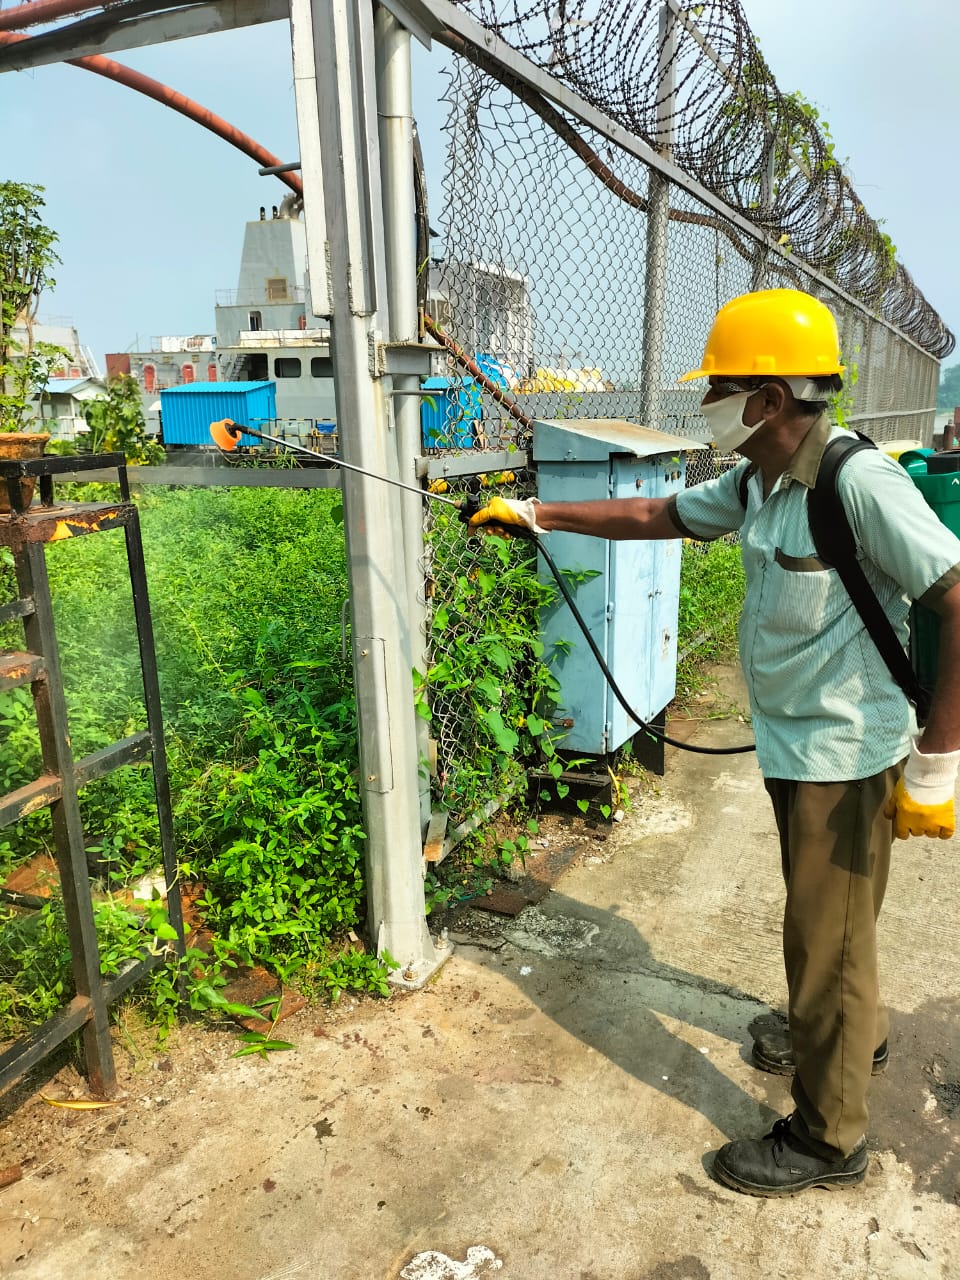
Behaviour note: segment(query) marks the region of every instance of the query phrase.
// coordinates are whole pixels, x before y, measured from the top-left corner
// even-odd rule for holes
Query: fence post
[[[397,476],[397,452],[384,392],[381,328],[386,322],[383,225],[374,72],[373,5],[366,0],[292,0],[291,13],[303,184],[314,313],[330,315],[339,439],[344,460],[375,474]],[[402,522],[396,488],[351,472],[343,477],[355,681],[360,733],[361,785],[366,831],[368,930],[380,955],[387,950],[401,965],[402,981],[419,986],[439,963],[426,925],[418,795],[417,756],[404,566],[397,532]],[[325,226],[319,224],[316,211],[323,210]]]
[[[642,403],[641,415],[643,424],[654,429],[662,429],[662,391],[668,250],[670,183],[660,172],[650,167],[648,174],[648,198],[641,375]],[[673,119],[676,107],[675,66],[676,48],[676,24],[669,0],[662,0],[659,14],[655,141],[658,151],[665,157],[670,156],[673,136]]]
[[[417,343],[417,270],[426,265],[416,263],[411,34],[381,5],[375,15],[376,57],[384,221],[386,279],[390,342]],[[411,666],[426,671],[426,606],[423,567],[423,501],[413,494],[400,490],[402,522],[403,559],[407,575],[407,611],[411,649]],[[393,408],[400,480],[416,485],[416,460],[422,451],[418,374],[393,374]],[[424,720],[416,718],[421,833],[424,837],[430,820],[429,727]]]
[[[776,135],[767,129],[764,136],[763,165],[760,176],[760,207],[766,216],[774,204],[774,192],[776,157]],[[764,284],[769,247],[765,238],[759,238],[757,243],[753,258],[750,292],[761,290]]]

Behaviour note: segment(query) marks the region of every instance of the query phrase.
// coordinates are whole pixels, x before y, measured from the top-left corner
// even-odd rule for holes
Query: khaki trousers
[[[791,1091],[796,1105],[792,1126],[797,1138],[827,1158],[848,1154],[867,1130],[867,1095],[874,1051],[888,1036],[888,1016],[879,999],[876,923],[888,880],[893,823],[882,814],[903,767],[899,764],[869,778],[839,783],[814,783],[765,779],[777,822],[786,890],[783,947],[789,998],[789,1023],[796,1068]]]

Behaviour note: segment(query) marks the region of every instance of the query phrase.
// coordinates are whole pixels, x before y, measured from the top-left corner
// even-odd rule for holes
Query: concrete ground
[[[126,1097],[113,1109],[82,1113],[54,1110],[39,1095],[62,1096],[76,1075],[27,1082],[0,1100],[0,1166],[21,1162],[23,1178],[0,1191],[0,1275],[35,1280],[132,1280],[169,1275],[194,1280],[471,1280],[740,1280],[747,1277],[906,1280],[960,1276],[960,929],[957,910],[958,846],[918,840],[899,845],[882,923],[883,982],[893,1021],[890,1070],[873,1084],[869,1176],[862,1187],[766,1201],[728,1191],[711,1178],[712,1153],[728,1138],[762,1134],[790,1105],[786,1081],[755,1071],[748,1062],[749,1026],[784,1000],[778,937],[782,892],[772,818],[752,755],[713,758],[670,752],[666,779],[640,789],[632,812],[602,840],[590,832],[579,857],[541,903],[511,918],[464,910],[452,924],[456,952],[425,990],[297,1014],[281,1027],[296,1052],[234,1060],[234,1034],[189,1027],[160,1053],[120,1045]],[[694,740],[715,745],[742,741],[750,728],[733,718],[700,724]]]

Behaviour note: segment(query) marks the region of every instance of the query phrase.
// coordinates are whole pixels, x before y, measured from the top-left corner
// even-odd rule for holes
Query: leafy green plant
[[[71,456],[75,456],[79,453],[76,444],[73,440],[63,439],[52,439],[47,444],[45,448],[45,454],[49,456],[58,456],[62,457]]]
[[[184,872],[199,879],[206,888],[200,903],[207,921],[224,943],[247,961],[260,957],[308,958],[323,941],[358,922],[362,893],[362,829],[358,786],[353,772],[352,743],[347,743],[319,722],[292,723],[288,715],[280,722],[259,690],[247,690],[244,724],[245,757],[236,764],[213,763],[196,778],[196,786],[179,810],[184,841],[193,851]]]
[[[841,352],[841,364],[845,366],[844,383],[842,390],[831,396],[829,402],[830,412],[837,425],[849,429],[851,424],[850,419],[855,407],[854,389],[857,384],[859,376],[859,367],[857,361],[853,359],[847,359]],[[858,344],[854,349],[854,355],[859,355],[860,349]]]
[[[538,609],[554,598],[554,590],[537,581],[534,553],[528,544],[494,536],[473,540],[465,548],[462,525],[444,513],[436,517],[431,534],[434,575],[441,588],[431,622],[432,663],[426,672],[414,672],[417,713],[432,724],[439,741],[438,801],[453,814],[469,814],[507,791],[522,778],[530,762],[555,752],[547,714],[558,684],[546,664],[538,623]]]
[[[602,576],[601,571],[584,569],[576,570],[569,568],[561,568],[560,572],[564,578],[571,587],[576,587],[593,579]]]
[[[495,879],[503,873],[509,864],[501,859],[500,843],[488,828],[481,828],[466,837],[440,865],[426,875],[427,914],[464,904],[487,893],[492,887]]]
[[[726,659],[736,652],[738,623],[745,594],[745,580],[739,544],[718,540],[709,544],[687,543],[682,550],[679,602],[677,696],[680,701],[688,700],[703,687],[703,670],[706,663]]]
[[[37,777],[40,772],[40,748],[33,702],[28,690],[19,688],[0,692],[0,730],[3,736],[3,750],[0,756],[0,793],[4,794]]]
[[[265,1059],[273,1052],[295,1049],[294,1043],[274,1038],[274,1033],[280,1016],[282,1005],[282,997],[269,997],[258,1003],[257,1007],[247,1011],[246,1016],[252,1015],[270,1023],[266,1030],[258,1028],[242,1032],[240,1036],[241,1046],[232,1056],[237,1057],[256,1055]]]
[[[543,767],[555,781],[554,790],[561,800],[569,791],[569,786],[558,781],[564,770],[564,766],[559,759],[555,757],[547,760]],[[552,798],[550,791],[541,788],[538,799],[542,802],[549,803]],[[558,789],[562,787],[562,792]]]
[[[12,907],[0,912],[0,1037],[17,1034],[23,1027],[50,1017],[74,995],[70,958],[70,950],[62,899],[55,893],[39,909],[25,912]],[[163,950],[176,936],[161,903],[149,904],[145,911],[138,911],[119,899],[109,896],[94,901],[94,914],[103,974],[116,974],[126,960],[147,950]],[[178,999],[174,981],[161,968],[155,972],[166,989],[160,1002],[165,1020],[169,1021]]]
[[[254,960],[321,993],[325,966],[338,964],[343,938],[363,912],[363,834],[356,778],[356,729],[351,666],[341,649],[341,609],[347,593],[343,532],[334,515],[340,496],[327,492],[165,490],[157,487],[140,500],[182,874],[201,879],[208,918],[220,932],[212,953],[160,965],[134,993],[147,1016],[164,1028],[174,1019],[182,991],[195,1012],[228,1012],[220,991],[231,969]],[[145,726],[137,649],[122,538],[109,534],[50,546],[48,558],[75,756],[80,757]],[[128,766],[83,788],[80,798],[89,853],[99,861],[102,883],[118,888],[161,863],[150,765]],[[61,1004],[63,960],[49,927],[25,923],[14,913],[0,923],[0,947],[26,959],[3,970],[0,1005],[14,1011],[6,1029],[27,1026]],[[28,695],[0,694],[0,785],[15,786],[37,775],[40,754]],[[51,846],[49,814],[42,810],[3,835],[0,865],[6,869]],[[388,968],[374,957],[340,962],[330,978],[334,987],[385,994]],[[149,940],[134,915],[110,947],[132,955]],[[6,558],[0,554],[0,574],[9,574]],[[11,626],[11,648],[23,647]]]
[[[42,403],[46,387],[54,371],[71,354],[62,347],[29,337],[26,346],[11,335],[7,340],[10,357],[5,365],[0,365],[0,383],[5,388],[0,395],[0,431],[13,432],[31,427],[43,432],[44,426],[41,412],[38,417],[37,409]]]
[[[295,1045],[290,1042],[273,1039],[268,1033],[259,1031],[246,1031],[239,1036],[244,1045],[231,1056],[240,1057],[255,1054],[266,1059],[271,1052],[295,1049]]]
[[[506,867],[510,866],[518,859],[521,865],[525,865],[526,855],[529,845],[527,837],[519,834],[515,840],[507,837],[500,840],[497,851],[500,862]]]
[[[0,431],[10,432],[19,431],[28,423],[31,397],[41,394],[54,368],[67,353],[52,344],[33,341],[32,328],[39,299],[44,289],[55,286],[52,271],[60,261],[56,251],[57,234],[43,222],[44,203],[42,186],[4,181],[0,183]],[[13,335],[18,326],[27,334],[25,344]]]
[[[398,962],[385,950],[380,957],[362,951],[348,950],[326,963],[314,979],[314,985],[323,991],[333,1003],[338,1002],[343,993],[347,991],[371,993],[386,998],[389,994],[388,976],[390,972],[399,968]]]
[[[83,407],[84,418],[89,428],[89,444],[93,453],[122,452],[129,463],[158,464],[165,460],[165,451],[158,443],[147,436],[140,389],[135,379],[130,375],[120,374],[110,379],[106,394],[86,402]]]
[[[438,872],[427,870],[424,880],[425,910],[427,917],[437,911],[441,911],[446,908],[454,896],[454,891],[452,886],[446,883]]]
[[[505,837],[500,840],[497,847],[497,855],[500,862],[504,867],[510,867],[515,861],[519,861],[522,867],[526,865],[526,858],[529,851],[529,844],[530,838],[539,832],[539,823],[534,817],[528,817],[525,824],[526,832],[518,832],[512,837]]]

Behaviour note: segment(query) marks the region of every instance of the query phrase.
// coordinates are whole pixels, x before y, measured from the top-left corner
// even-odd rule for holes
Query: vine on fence
[[[554,753],[553,737],[548,727],[549,704],[558,684],[544,661],[544,647],[539,637],[538,608],[556,598],[554,589],[537,581],[535,554],[527,543],[496,537],[464,539],[462,523],[443,512],[435,517],[428,534],[437,601],[430,621],[431,657],[427,672],[415,672],[417,713],[429,722],[438,741],[437,802],[457,817],[467,816],[511,788],[523,776],[531,761]]]

